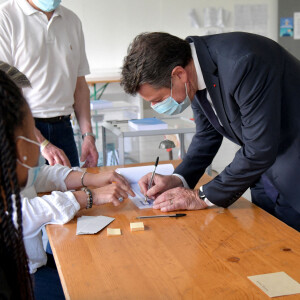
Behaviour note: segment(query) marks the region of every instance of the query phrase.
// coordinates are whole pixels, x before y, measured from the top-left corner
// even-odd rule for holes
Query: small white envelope
[[[115,218],[113,218],[105,216],[82,216],[77,219],[77,228],[76,235],[89,234],[94,234],[98,232],[104,228],[112,222]]]

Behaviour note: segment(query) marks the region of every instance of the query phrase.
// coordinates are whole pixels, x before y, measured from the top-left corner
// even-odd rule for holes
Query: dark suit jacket
[[[227,207],[240,197],[245,190],[253,185],[264,172],[275,187],[288,203],[300,213],[300,62],[275,42],[264,37],[252,34],[235,32],[201,37],[188,37],[187,42],[194,42],[197,54],[205,82],[218,116],[228,137],[241,147],[230,164],[213,180],[203,187],[205,194],[209,200],[219,206]],[[175,172],[183,176],[192,189],[204,172],[206,167],[211,163],[221,144],[223,136],[214,128],[208,120],[198,98],[205,97],[205,91],[198,91],[192,102],[197,130],[183,162],[176,168]]]

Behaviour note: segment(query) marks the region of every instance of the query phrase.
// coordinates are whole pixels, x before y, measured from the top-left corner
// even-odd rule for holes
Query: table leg
[[[94,100],[97,100],[97,92],[96,83],[94,83],[93,86],[93,91],[94,97],[93,95]]]
[[[118,146],[119,154],[118,152],[119,156],[119,163],[120,165],[124,165],[125,164],[125,160],[124,145],[124,137],[122,136],[118,138]]]
[[[103,160],[103,166],[107,166],[107,156],[106,141],[106,130],[104,126],[101,126],[102,130],[102,144]]]
[[[184,134],[182,133],[179,134],[180,147],[180,151],[181,159],[183,159],[184,158],[186,154],[184,142]]]

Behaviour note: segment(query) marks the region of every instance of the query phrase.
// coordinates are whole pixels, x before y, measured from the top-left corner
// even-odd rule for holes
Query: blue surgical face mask
[[[45,160],[41,154],[40,152],[39,154],[39,158],[37,166],[33,166],[33,167],[21,162],[18,158],[17,161],[17,162],[28,169],[28,175],[27,182],[24,188],[23,189],[29,188],[29,187],[33,186],[36,180],[41,168],[45,163]],[[36,145],[40,148],[40,144],[37,142],[27,138],[23,136],[17,136],[17,140],[19,138]]]
[[[45,12],[50,12],[55,10],[59,5],[61,1],[62,0],[32,0],[35,5],[40,9]]]
[[[174,115],[178,114],[182,112],[189,106],[191,102],[187,92],[187,86],[185,82],[186,97],[183,102],[179,103],[172,97],[172,80],[171,82],[171,96],[161,102],[158,103],[152,106],[151,104],[151,106],[155,111],[161,114]]]

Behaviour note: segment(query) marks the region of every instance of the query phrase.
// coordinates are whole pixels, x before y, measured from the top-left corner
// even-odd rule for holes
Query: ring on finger
[[[123,201],[123,197],[119,197],[118,199],[121,203]]]

